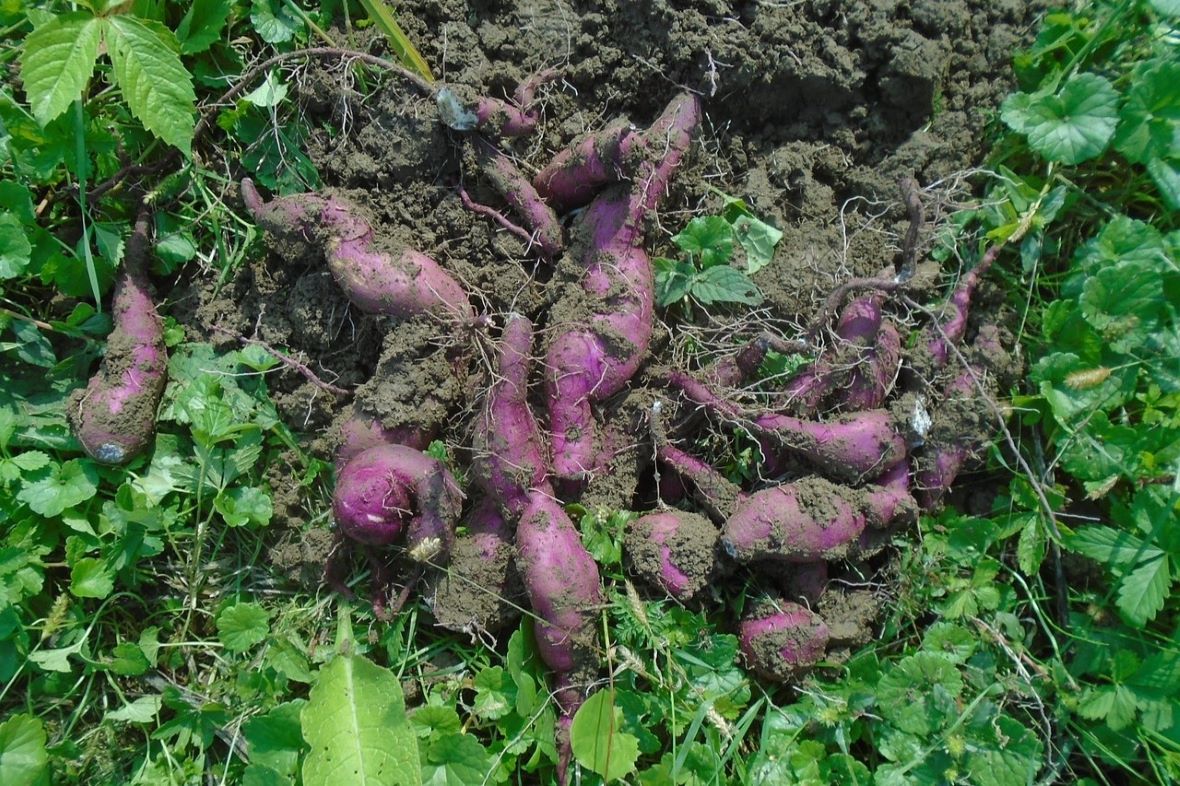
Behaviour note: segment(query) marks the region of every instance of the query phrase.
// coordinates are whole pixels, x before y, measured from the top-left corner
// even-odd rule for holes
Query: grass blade
[[[392,11],[382,0],[359,0],[370,19],[388,38],[395,52],[403,64],[415,71],[429,82],[436,81],[429,66],[397,22]]]

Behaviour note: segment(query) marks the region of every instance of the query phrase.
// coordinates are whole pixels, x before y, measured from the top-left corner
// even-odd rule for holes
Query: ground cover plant
[[[0,188],[14,208],[0,218],[0,376],[0,677],[0,782],[327,784],[361,776],[372,783],[936,783],[1167,782],[1178,770],[1173,608],[1176,435],[1176,9],[1163,0],[1089,3],[1068,11],[996,3],[759,4],[417,3],[393,12],[383,4],[203,1],[5,8],[3,56],[15,77],[0,97]]]

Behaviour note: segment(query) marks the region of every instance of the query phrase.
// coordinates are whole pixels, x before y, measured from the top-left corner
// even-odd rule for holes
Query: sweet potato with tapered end
[[[629,142],[635,133],[634,127],[625,119],[619,119],[598,130],[578,137],[566,148],[558,152],[532,180],[535,189],[557,212],[562,213],[589,203],[601,187],[619,181],[623,176],[621,161],[631,146]]]
[[[963,276],[958,285],[942,308],[935,323],[930,324],[923,331],[918,346],[928,358],[918,358],[916,364],[918,372],[927,377],[932,373],[944,367],[951,356],[952,348],[960,342],[966,332],[971,301],[983,278],[999,255],[1002,245],[995,245],[988,249],[977,265]]]
[[[463,287],[431,257],[408,247],[383,247],[362,208],[340,197],[306,193],[280,197],[264,202],[251,181],[246,178],[241,185],[243,200],[259,225],[277,236],[300,238],[322,251],[333,277],[352,303],[364,312],[406,319],[426,313],[468,321],[474,316]]]
[[[845,411],[856,411],[879,408],[885,403],[899,368],[901,356],[901,336],[891,322],[883,321],[877,331],[875,343],[851,371],[845,386],[838,396],[840,404]]]
[[[707,519],[690,512],[674,510],[646,514],[630,524],[624,538],[624,549],[631,574],[681,601],[688,600],[707,585],[714,571],[718,533],[716,529]]]
[[[473,477],[510,520],[515,521],[528,503],[529,491],[542,485],[550,470],[545,440],[528,401],[528,382],[534,325],[525,317],[515,314],[509,316],[499,344],[495,380],[483,400],[474,431],[472,469]]]
[[[446,629],[473,634],[485,631],[495,632],[518,619],[521,605],[525,602],[523,587],[515,565],[514,533],[492,499],[483,496],[463,521],[464,532],[456,538],[446,570],[438,575],[427,594],[436,623]]]
[[[789,681],[797,678],[823,659],[830,637],[829,627],[821,617],[800,605],[788,602],[782,602],[774,605],[768,604],[757,606],[752,614],[740,623],[739,642],[746,665],[756,674],[771,681]]]
[[[578,531],[558,501],[545,490],[534,490],[518,524],[516,533],[517,563],[531,605],[538,618],[535,635],[541,660],[554,672],[554,697],[559,709],[557,738],[559,756],[558,771],[564,779],[571,755],[569,732],[574,713],[583,702],[586,688],[595,678],[598,670],[597,635],[598,610],[603,598],[597,565],[582,543]]]
[[[86,388],[71,395],[67,407],[67,414],[74,434],[87,454],[99,462],[110,464],[123,464],[146,449],[154,436],[156,414],[166,383],[167,359],[162,322],[156,310],[146,272],[145,258],[148,252],[150,215],[144,210],[137,219],[114,290],[112,312],[114,328],[107,340],[106,352],[100,369],[90,380]]]
[[[342,532],[357,542],[372,545],[389,545],[405,531],[407,552],[412,559],[423,562],[444,562],[454,539],[454,526],[461,511],[463,496],[451,474],[440,461],[405,445],[380,445],[361,452],[348,461],[338,475],[333,496],[333,515]]]
[[[419,450],[424,450],[430,443],[435,435],[433,429],[414,426],[387,427],[354,406],[350,415],[338,426],[336,434],[337,447],[334,456],[335,466],[339,472],[348,461],[365,450],[382,445],[402,445]]]
[[[548,69],[535,74],[519,84],[511,101],[489,96],[478,96],[469,88],[459,85],[450,85],[437,91],[436,100],[441,118],[448,127],[461,131],[479,130],[494,136],[511,137],[525,136],[534,132],[539,121],[539,113],[534,105],[536,92],[541,86],[558,78],[561,74],[555,69]]]
[[[709,464],[671,444],[657,445],[656,458],[666,467],[691,484],[691,492],[693,497],[705,510],[712,519],[720,524],[731,516],[746,496],[737,485],[731,482]]]
[[[564,248],[564,242],[562,226],[553,209],[538,193],[533,185],[520,171],[511,159],[484,139],[476,139],[475,144],[480,169],[519,217],[543,257],[550,260]]]

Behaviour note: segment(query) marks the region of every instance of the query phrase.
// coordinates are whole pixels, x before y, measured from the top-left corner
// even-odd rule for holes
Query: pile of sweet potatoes
[[[971,300],[987,264],[968,273],[940,311],[908,330],[915,312],[903,305],[904,286],[870,290],[835,305],[827,349],[812,344],[816,358],[755,405],[740,406],[729,391],[756,375],[773,341],[758,336],[709,368],[656,370],[650,362],[656,311],[647,231],[681,164],[690,155],[702,112],[697,96],[680,93],[643,129],[622,119],[575,140],[528,179],[491,135],[526,136],[540,120],[530,101],[548,74],[525,83],[513,102],[472,99],[464,105],[454,90],[439,91],[440,112],[451,127],[464,130],[483,177],[503,198],[504,211],[464,202],[528,240],[539,256],[555,263],[548,308],[533,314],[484,314],[457,276],[422,251],[389,242],[366,209],[337,194],[298,194],[265,201],[248,179],[242,183],[243,200],[257,222],[274,235],[299,239],[321,252],[328,271],[358,310],[399,320],[430,320],[485,362],[486,383],[472,411],[420,428],[387,422],[357,403],[338,429],[333,514],[339,531],[364,551],[399,547],[423,586],[440,625],[470,631],[503,625],[521,605],[532,609],[540,657],[553,673],[559,721],[560,778],[568,776],[568,726],[599,670],[597,632],[604,599],[598,569],[565,508],[627,451],[646,465],[631,499],[650,508],[632,523],[624,541],[627,563],[642,587],[685,603],[717,603],[725,577],[761,575],[776,591],[748,607],[736,630],[750,670],[772,681],[797,678],[857,635],[824,614],[841,589],[828,577],[878,551],[888,536],[940,501],[987,434],[942,415],[979,407],[968,402],[989,392],[988,359],[1003,351],[995,331],[984,327],[964,349]],[[153,313],[130,322],[119,309],[149,314],[141,279],[131,270],[117,294],[116,315],[129,358],[116,376],[114,338],[103,377],[82,397],[74,417],[80,441],[102,460],[119,460],[141,448],[142,439],[115,440],[90,408],[112,411],[162,387],[163,350]],[[738,486],[696,455],[709,435],[729,430],[749,435],[765,454],[766,481]],[[655,404],[641,421],[610,417],[618,400],[642,384]],[[448,464],[424,451],[434,438],[460,448]],[[471,595],[483,600],[466,611],[457,607]]]

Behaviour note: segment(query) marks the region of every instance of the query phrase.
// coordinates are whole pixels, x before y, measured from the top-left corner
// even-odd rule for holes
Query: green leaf
[[[223,609],[216,619],[219,640],[229,650],[235,652],[244,652],[265,639],[269,634],[268,612],[257,604],[249,602],[241,602]]]
[[[93,558],[81,558],[74,563],[71,569],[71,577],[70,592],[80,598],[94,598],[99,599],[107,597],[113,590],[114,580],[104,560]]]
[[[33,471],[44,468],[50,464],[51,460],[48,454],[41,451],[25,451],[11,458],[12,462],[23,471]]]
[[[490,720],[498,719],[510,713],[514,709],[516,689],[512,680],[501,666],[483,668],[474,679],[476,694],[472,712],[481,717]]]
[[[266,80],[254,90],[243,96],[242,100],[261,108],[270,108],[278,105],[286,98],[288,90],[287,85],[282,82],[275,71],[267,72]]]
[[[484,783],[491,764],[488,753],[474,737],[464,734],[449,734],[435,739],[429,745],[426,752],[426,760],[422,767],[422,783],[426,786],[466,786]]]
[[[287,7],[283,0],[252,0],[250,18],[255,30],[264,41],[272,44],[289,42],[303,27],[303,21]]]
[[[1117,596],[1117,606],[1130,623],[1138,627],[1142,627],[1159,613],[1168,598],[1172,582],[1169,559],[1162,554],[1140,565],[1125,575],[1119,585]]]
[[[1150,0],[1150,5],[1161,14],[1167,16],[1180,16],[1180,0]]]
[[[1135,70],[1121,114],[1121,118],[1114,140],[1115,148],[1133,162],[1146,163],[1152,159],[1180,156],[1180,61],[1150,61]]]
[[[234,487],[218,495],[214,502],[214,507],[229,526],[237,527],[252,523],[257,526],[266,526],[270,521],[273,511],[271,496],[265,490],[255,487]]]
[[[358,656],[338,655],[322,669],[301,714],[303,737],[310,748],[302,767],[303,783],[307,786],[328,786],[347,783],[369,786],[420,786],[421,776],[417,739],[406,717],[401,685],[392,673]]]
[[[12,278],[23,274],[31,261],[32,247],[25,228],[15,214],[6,213],[0,216],[0,279]]]
[[[938,654],[920,652],[903,659],[881,677],[877,687],[877,710],[897,728],[906,733],[927,736],[943,725],[942,696],[953,700],[961,695],[963,688],[962,676],[950,660]]]
[[[391,46],[403,64],[415,71],[429,82],[435,81],[433,75],[427,63],[397,22],[393,13],[382,0],[359,0],[368,16],[389,40]]]
[[[1083,316],[1117,352],[1130,353],[1142,346],[1157,331],[1160,319],[1167,315],[1169,309],[1165,298],[1161,297],[1158,266],[1144,260],[1129,260],[1102,269],[1085,281],[1079,303]]]
[[[975,739],[970,741],[965,769],[969,777],[964,780],[976,786],[1025,786],[1034,782],[1035,777],[1042,765],[1043,745],[1038,736],[1013,718],[1006,715],[987,716],[981,723],[974,724]]]
[[[1072,536],[1066,538],[1065,544],[1067,548],[1097,561],[1113,566],[1129,566],[1145,560],[1155,559],[1164,556],[1163,552],[1156,548],[1148,545],[1129,532],[1102,526],[1089,526],[1078,529]]]
[[[148,723],[155,719],[162,706],[162,695],[154,694],[140,697],[118,709],[110,711],[104,716],[104,720],[134,723]]]
[[[180,149],[186,156],[191,154],[191,146],[195,124],[195,96],[191,76],[182,63],[178,54],[179,46],[172,32],[157,22],[123,15],[110,17],[106,37],[115,80],[133,114],[150,131],[164,141]]]
[[[123,642],[115,646],[112,652],[112,658],[106,666],[113,672],[121,676],[138,676],[144,674],[151,665],[145,654],[139,646],[132,642]]]
[[[683,230],[672,238],[673,242],[692,257],[699,260],[700,266],[706,269],[725,264],[732,258],[734,247],[734,228],[721,216],[694,217]]]
[[[1038,572],[1046,554],[1048,538],[1047,530],[1037,515],[1030,515],[1021,530],[1017,546],[1017,559],[1021,571],[1030,576],[1034,575]]]
[[[96,64],[103,22],[87,12],[75,12],[61,15],[33,30],[25,39],[21,64],[21,77],[34,116],[43,127],[57,117],[79,98]]]
[[[657,304],[661,307],[665,308],[685,297],[690,292],[696,273],[696,268],[688,262],[661,257],[653,259],[653,268],[656,288],[655,297]]]
[[[716,303],[738,303],[755,306],[762,302],[762,293],[744,273],[726,264],[707,269],[696,276],[692,284],[692,296],[704,305]]]
[[[220,38],[220,31],[225,24],[232,8],[231,0],[195,0],[188,8],[177,29],[176,36],[179,42],[181,54],[195,54],[205,51]]]
[[[1001,117],[1010,128],[1028,136],[1030,146],[1047,159],[1073,165],[1094,158],[1104,150],[1112,137],[1118,122],[1118,93],[1108,80],[1098,75],[1083,73],[1069,78],[1058,92],[1016,93],[1006,98],[1001,109]]]
[[[251,762],[266,766],[289,778],[295,778],[299,756],[304,747],[300,722],[300,714],[307,701],[296,699],[278,705],[266,713],[252,718],[243,724],[243,733],[246,740]]]
[[[40,782],[48,767],[48,755],[46,749],[47,737],[41,720],[26,714],[15,714],[0,724],[0,782],[6,786],[32,786]]]
[[[590,696],[577,711],[573,719],[570,735],[573,754],[578,763],[600,776],[607,782],[618,779],[634,771],[639,752],[637,738],[631,734],[621,731],[622,713],[614,705],[614,690],[602,689]]]
[[[29,506],[35,513],[50,518],[60,515],[64,511],[90,499],[96,494],[98,486],[98,473],[93,463],[87,460],[71,460],[62,465],[53,467],[48,476],[26,486],[18,493],[17,498]]]
[[[746,252],[747,263],[746,272],[752,276],[773,260],[774,250],[783,237],[782,231],[750,215],[740,214],[732,222],[734,233]]]
[[[1162,195],[1167,206],[1173,210],[1180,210],[1180,166],[1173,161],[1161,159],[1153,159],[1147,162],[1146,168]]]

